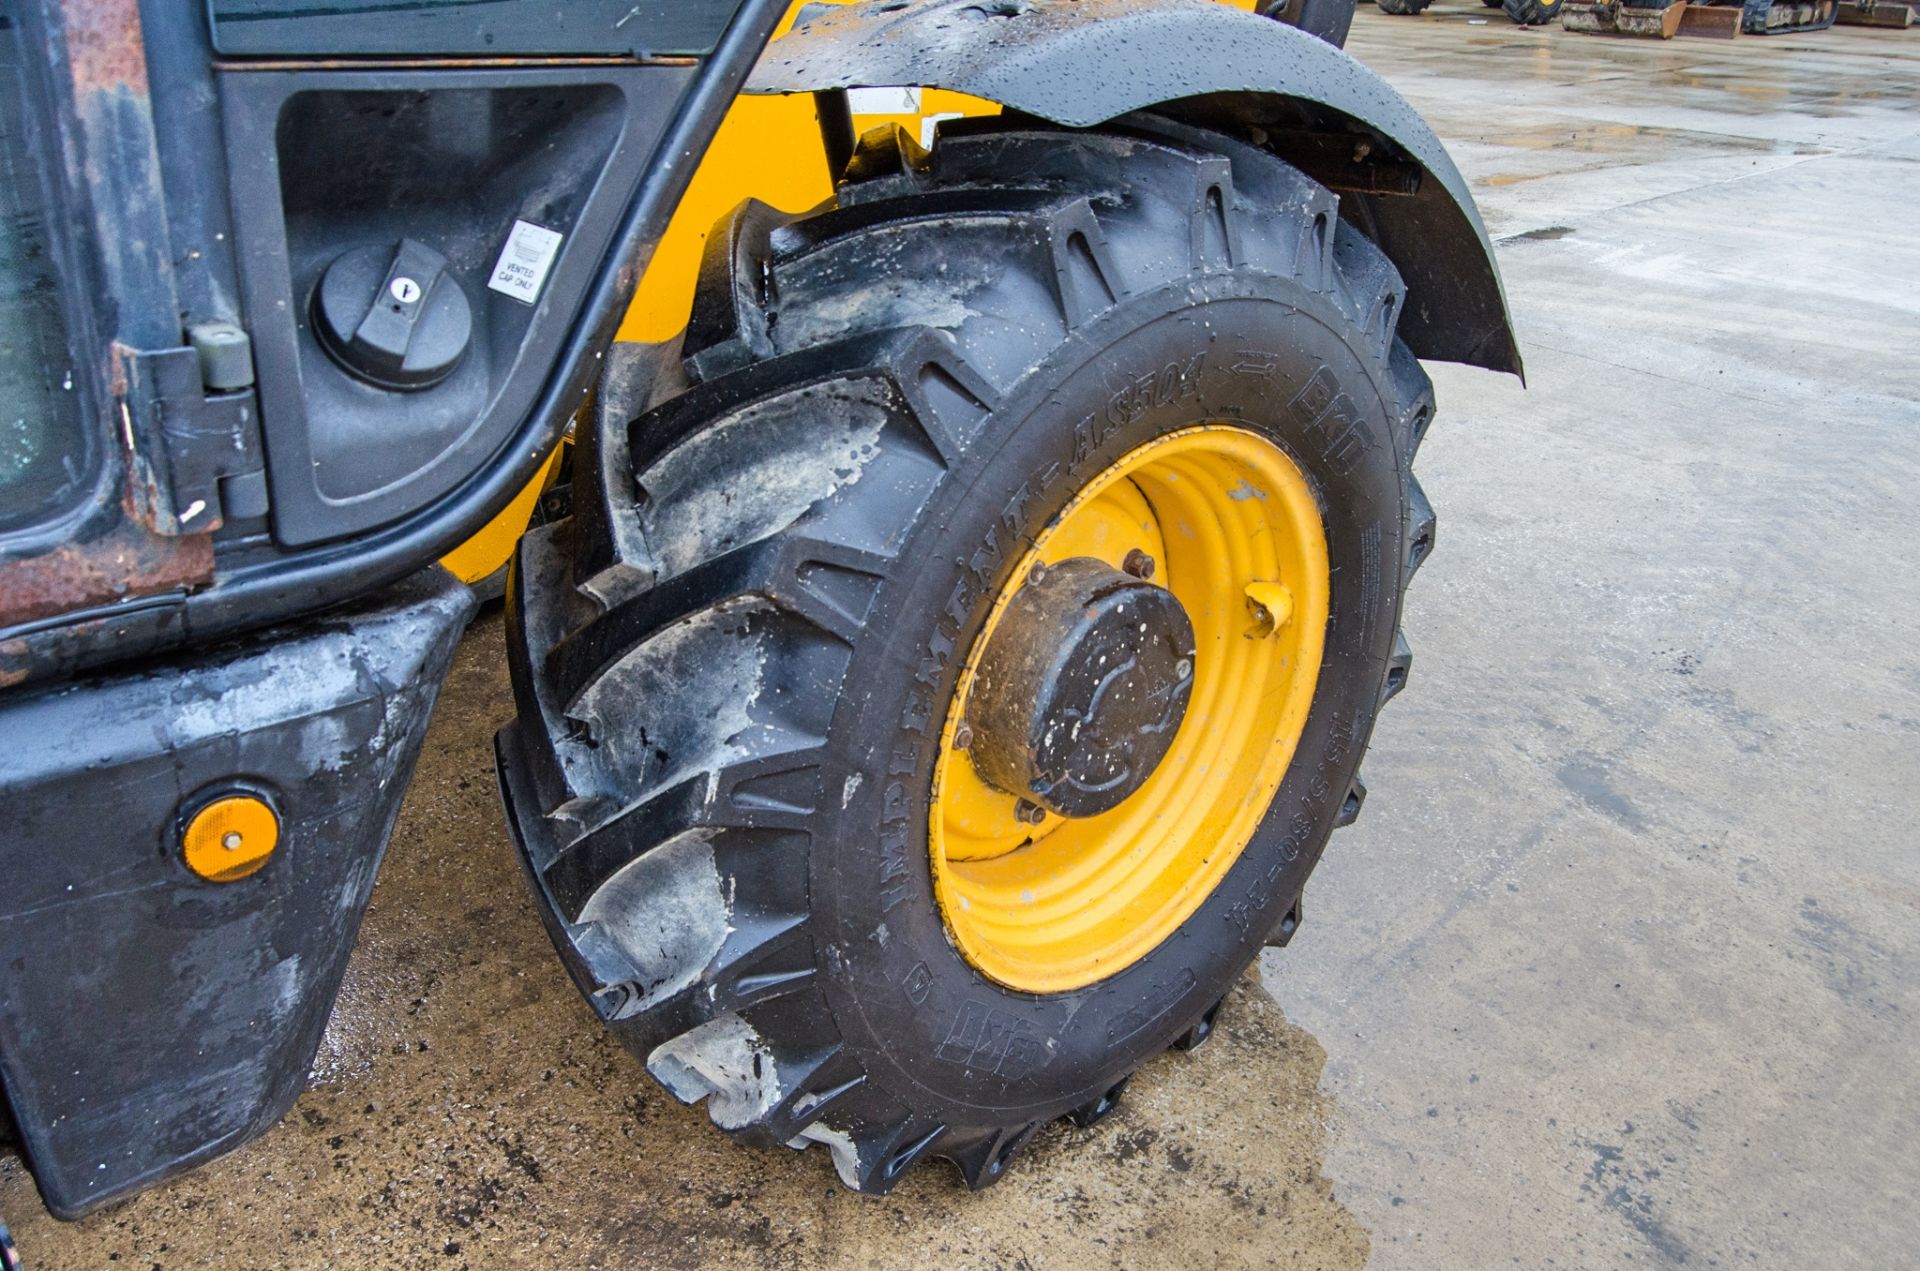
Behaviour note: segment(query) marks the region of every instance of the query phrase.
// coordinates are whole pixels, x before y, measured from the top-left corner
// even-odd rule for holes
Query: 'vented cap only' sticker
[[[536,301],[563,240],[561,232],[516,219],[498,258],[488,284],[490,289],[530,305]]]

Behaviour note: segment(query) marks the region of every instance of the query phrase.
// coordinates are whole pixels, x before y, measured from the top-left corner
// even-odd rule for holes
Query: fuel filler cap
[[[329,265],[313,297],[313,321],[322,346],[342,366],[357,377],[384,388],[411,391],[432,387],[452,373],[469,346],[472,330],[471,304],[441,253],[413,239],[402,239],[396,244],[369,245],[346,252]]]

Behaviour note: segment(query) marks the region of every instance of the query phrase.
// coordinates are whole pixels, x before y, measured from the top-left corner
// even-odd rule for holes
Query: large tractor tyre
[[[1429,7],[1431,0],[1375,0],[1380,10],[1391,15],[1414,15],[1422,12]]]
[[[930,159],[903,135],[864,141],[833,207],[790,219],[749,203],[716,231],[680,360],[685,385],[581,456],[571,519],[531,533],[517,562],[512,613],[520,717],[500,738],[505,795],[558,947],[600,1013],[672,1093],[747,1141],[827,1146],[845,1184],[883,1193],[920,1157],[947,1157],[974,1188],[993,1183],[1037,1128],[1060,1116],[1091,1123],[1145,1058],[1204,1038],[1223,994],[1264,945],[1291,934],[1302,886],[1332,830],[1359,810],[1357,768],[1379,706],[1403,684],[1410,658],[1397,630],[1402,588],[1433,541],[1433,516],[1407,468],[1433,407],[1428,379],[1394,335],[1404,287],[1383,253],[1339,216],[1335,196],[1267,153],[1210,133],[1139,116],[1107,131],[1070,133],[997,120],[947,130]]]
[[[1523,26],[1536,26],[1550,24],[1557,20],[1564,6],[1564,0],[1502,0],[1501,6],[1512,21]]]

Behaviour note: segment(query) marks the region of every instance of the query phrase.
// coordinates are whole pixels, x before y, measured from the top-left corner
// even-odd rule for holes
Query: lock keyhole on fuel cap
[[[350,374],[380,387],[405,391],[426,389],[442,381],[456,369],[471,342],[473,318],[470,301],[441,253],[415,240],[403,239],[396,244],[367,245],[343,253],[328,266],[313,296],[313,325],[322,346]]]

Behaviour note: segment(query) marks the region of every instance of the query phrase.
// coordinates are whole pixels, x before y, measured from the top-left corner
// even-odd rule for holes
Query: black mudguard
[[[469,590],[437,567],[360,602],[273,633],[273,638],[155,661],[135,669],[0,699],[0,860],[0,1075],[41,1194],[54,1214],[67,1219],[238,1146],[275,1122],[302,1090],[454,647],[475,603]],[[280,844],[261,871],[235,883],[206,882],[187,869],[180,851],[180,818],[203,792],[237,785],[265,795],[280,815]]]
[[[1297,28],[1209,0],[935,0],[903,6],[896,0],[865,0],[857,4],[810,9],[804,26],[773,44],[749,81],[749,93],[784,94],[873,86],[910,85],[957,90],[1067,127],[1088,127],[1147,108],[1256,139],[1341,196],[1341,215],[1373,238],[1392,260],[1409,289],[1397,332],[1417,356],[1521,374],[1522,367],[1492,247],[1463,178],[1420,115],[1381,78],[1342,51]]]

